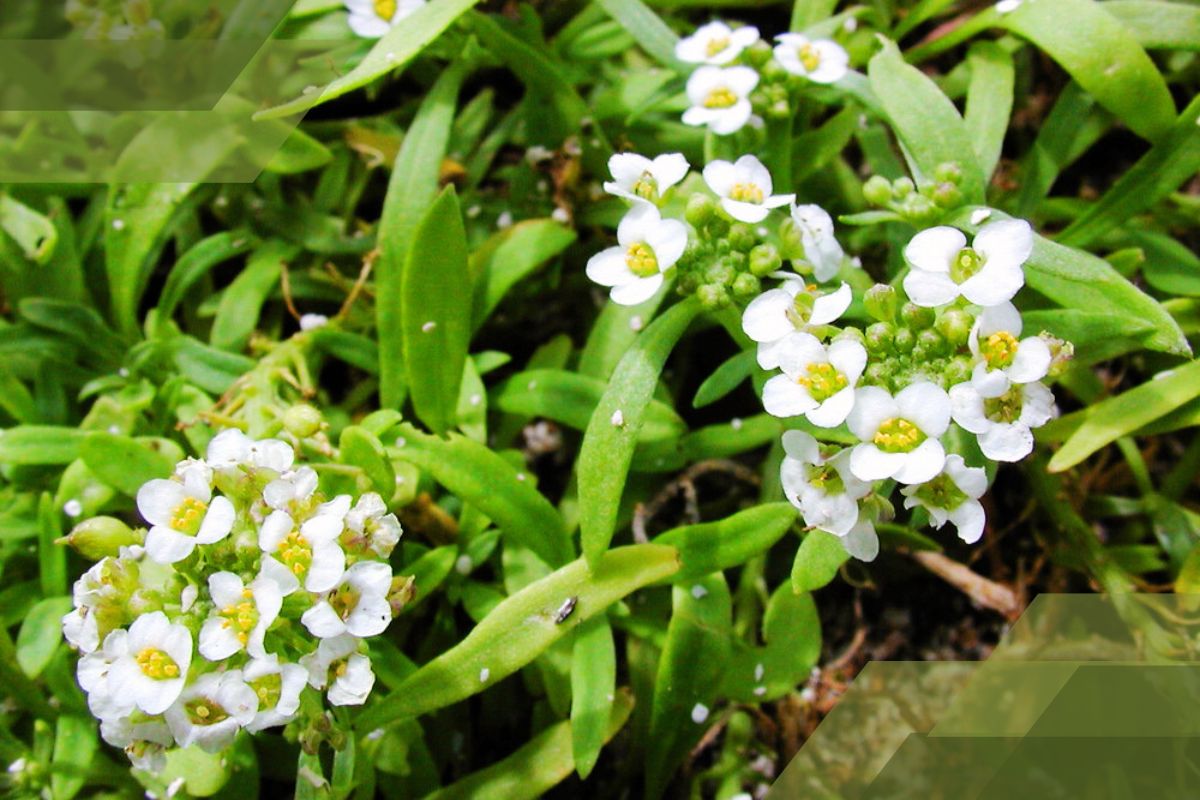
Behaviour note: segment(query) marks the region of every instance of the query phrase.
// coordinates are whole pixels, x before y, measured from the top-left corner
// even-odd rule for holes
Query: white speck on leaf
[[[66,515],[73,518],[79,517],[83,512],[83,507],[81,502],[77,499],[70,499],[64,503],[63,510]]]
[[[698,702],[693,708],[691,712],[691,719],[697,724],[701,724],[705,722],[709,715],[709,709],[704,705]]]
[[[691,594],[696,599],[700,599],[704,597],[708,594],[707,589],[703,585],[697,584],[692,587]]]
[[[610,417],[611,424],[616,427],[622,427],[624,424],[624,418],[621,410],[617,408]]]
[[[639,315],[634,315],[629,322],[630,329],[634,331],[639,331],[643,329],[644,325],[644,319]]]
[[[481,683],[486,683],[490,676],[490,671],[486,666],[480,670],[479,679]]]
[[[472,560],[469,555],[464,554],[459,556],[455,563],[455,570],[462,575],[468,575],[471,571],[474,565]]]
[[[429,322],[424,323],[421,328],[422,332],[427,333],[432,332],[436,327],[436,322],[432,321],[427,321]]]
[[[971,215],[970,222],[974,225],[979,225],[990,217],[992,213],[992,210],[987,208],[976,209]]]

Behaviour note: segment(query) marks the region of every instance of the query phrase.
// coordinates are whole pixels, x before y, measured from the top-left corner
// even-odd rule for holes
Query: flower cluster
[[[135,766],[157,770],[166,747],[196,745],[213,752],[227,747],[239,730],[256,731],[285,724],[301,715],[301,693],[322,691],[333,706],[365,703],[375,681],[363,639],[382,633],[411,592],[411,584],[393,576],[387,558],[401,536],[401,526],[379,495],[323,497],[313,468],[294,464],[294,448],[282,440],[254,440],[230,428],[211,440],[204,460],[184,459],[170,478],[150,480],[137,492],[137,507],[150,527],[143,535],[110,518],[96,518],[80,526],[92,552],[113,549],[74,584],[74,609],[62,619],[65,638],[82,653],[77,675],[106,742],[126,749]]]
[[[731,135],[749,124],[760,127],[763,115],[782,118],[792,113],[791,97],[807,83],[830,84],[839,81],[848,71],[849,56],[841,46],[829,39],[812,40],[800,33],[787,33],[777,36],[774,48],[760,38],[758,29],[752,26],[733,27],[715,20],[677,43],[675,54],[680,61],[698,65],[687,82],[686,91],[690,106],[681,118],[686,125],[704,126],[717,135]]]
[[[394,26],[426,4],[426,0],[344,0],[346,8],[349,13],[348,22],[351,29],[356,35],[366,38],[377,39],[388,33]]]

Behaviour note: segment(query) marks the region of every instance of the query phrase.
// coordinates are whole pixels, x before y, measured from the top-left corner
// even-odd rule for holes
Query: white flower
[[[191,683],[164,715],[166,722],[180,747],[195,745],[210,753],[219,752],[231,744],[239,729],[254,720],[258,705],[258,697],[246,683],[240,670],[204,674]]]
[[[220,661],[244,650],[254,657],[260,658],[266,655],[263,642],[266,631],[279,615],[283,596],[279,585],[265,574],[265,570],[247,587],[239,575],[229,572],[218,572],[210,576],[208,582],[210,595],[215,607],[200,631],[198,650],[209,661]]]
[[[86,694],[90,711],[98,720],[113,720],[127,717],[135,710],[132,698],[127,695],[114,694],[111,690],[108,679],[113,664],[128,653],[128,630],[118,629],[111,632],[105,639],[103,647],[80,657],[77,668],[77,681]]]
[[[866,365],[867,355],[865,348],[855,340],[843,339],[832,342],[827,349],[814,335],[795,331],[780,344],[779,362],[783,373],[768,380],[763,389],[763,402],[768,413],[778,417],[792,417],[804,414],[812,424],[827,428],[836,427],[846,420],[855,402],[855,387]]]
[[[182,479],[152,479],[139,489],[136,500],[139,511],[152,526],[146,536],[145,547],[147,555],[153,560],[162,564],[174,563],[188,557],[198,544],[211,544],[224,538],[232,530],[235,514],[234,507],[228,499],[221,496],[213,497],[211,486],[204,479],[204,472],[195,468],[184,471]]]
[[[849,61],[849,56],[843,48],[831,40],[811,40],[800,33],[786,33],[776,36],[777,45],[774,49],[775,58],[786,71],[792,74],[804,77],[816,83],[829,84],[834,83],[846,75]]]
[[[259,546],[266,554],[263,559],[263,572],[279,582],[284,595],[289,594],[302,582],[308,592],[325,592],[337,584],[345,569],[345,555],[337,541],[344,527],[343,517],[333,514],[317,514],[298,526],[286,511],[274,511],[267,517],[259,531]],[[271,560],[277,564],[267,566]],[[280,562],[285,569],[279,569]]]
[[[211,440],[206,451],[206,462],[215,470],[234,472],[243,468],[256,469],[269,469],[281,474],[290,469],[294,460],[294,451],[290,445],[278,439],[253,440],[237,429],[231,428],[222,431]]]
[[[675,49],[675,56],[682,62],[716,65],[726,64],[737,58],[745,48],[759,40],[759,30],[751,26],[745,26],[734,29],[722,22],[714,21],[697,29],[694,34],[677,42]]]
[[[304,612],[301,621],[312,635],[322,638],[331,638],[347,633],[362,638],[377,635],[383,632],[391,621],[392,613],[387,597],[392,581],[392,571],[388,564],[377,561],[363,561],[353,565],[346,570],[337,587]]]
[[[401,525],[395,514],[389,513],[381,496],[374,492],[367,492],[361,496],[353,508],[345,515],[345,526],[357,539],[362,538],[364,545],[381,558],[387,558],[399,540],[403,532]]]
[[[395,24],[425,5],[426,0],[345,0],[346,9],[350,12],[348,22],[355,35],[366,38],[379,38],[386,34]]]
[[[191,662],[193,643],[190,632],[183,625],[171,623],[163,612],[155,611],[141,616],[133,622],[125,637],[123,631],[113,631],[105,641],[106,653],[111,638],[115,636],[112,652],[114,659],[107,672],[107,690],[125,704],[132,704],[146,714],[153,715],[163,713],[181,694]]]
[[[686,125],[699,126],[706,125],[714,133],[721,135],[731,134],[741,129],[751,119],[752,109],[749,96],[758,84],[759,74],[753,69],[741,66],[726,68],[711,66],[702,66],[694,71],[687,83],[686,90],[691,106],[683,115],[682,120]]]
[[[628,212],[618,226],[618,246],[609,248],[590,257],[586,270],[588,277],[600,285],[611,287],[610,298],[619,305],[636,305],[647,300],[657,292],[664,282],[663,273],[675,264],[684,252],[688,237],[686,225],[676,220],[663,220],[656,207],[640,204]]]
[[[703,171],[704,181],[720,199],[722,208],[733,218],[743,222],[756,223],[765,219],[770,209],[791,204],[796,195],[772,195],[773,183],[769,172],[759,159],[752,155],[743,155],[735,162],[718,160],[707,164]]]
[[[358,639],[349,635],[321,640],[316,651],[300,658],[300,664],[307,669],[309,685],[318,690],[328,689],[328,701],[334,705],[361,705],[369,695],[375,680],[368,658],[358,652]]]
[[[661,200],[669,188],[677,184],[686,176],[690,166],[681,153],[662,154],[652,160],[634,153],[618,153],[609,158],[608,166],[614,180],[603,184],[604,191],[635,202],[655,204]]]
[[[315,493],[318,483],[318,476],[311,467],[305,466],[297,470],[288,472],[267,484],[263,490],[263,499],[271,509],[286,511],[296,516]]]
[[[930,382],[921,381],[907,386],[894,397],[879,387],[869,386],[858,389],[854,408],[847,421],[850,429],[861,441],[851,452],[850,468],[860,480],[871,481],[892,478],[903,484],[924,483],[940,472],[945,462],[945,451],[938,438],[948,429],[951,413],[950,399],[944,390]]]
[[[1009,301],[984,309],[974,326],[968,341],[971,352],[978,361],[973,371],[972,382],[983,396],[996,396],[1007,388],[1009,382],[1021,384],[1040,380],[1047,374],[1052,357],[1049,347],[1044,340],[1036,336],[1017,341],[1022,329],[1022,320],[1019,312]]]
[[[880,547],[879,540],[873,523],[866,513],[861,513],[856,523],[845,536],[841,537],[841,541],[848,554],[853,557],[865,562],[873,561],[877,557]]]
[[[769,290],[757,297],[747,306],[742,318],[742,330],[758,344],[757,359],[762,369],[774,369],[779,367],[784,340],[792,333],[805,330],[811,326],[827,325],[839,318],[852,302],[852,292],[849,284],[843,283],[835,291],[826,293],[813,286],[807,286],[800,277],[790,273],[773,273],[773,277],[781,277],[785,280],[778,288]]]
[[[971,383],[962,383],[951,388],[949,397],[952,405],[954,421],[965,430],[977,435],[980,447],[984,455],[995,461],[1011,462],[1021,460],[1032,451],[1033,443],[1032,429],[1045,424],[1054,414],[1054,398],[1050,390],[1040,382],[1007,385],[1002,392],[990,397],[984,395]]]
[[[1009,301],[1024,284],[1023,265],[1033,250],[1033,232],[1028,222],[1011,219],[992,222],[980,229],[969,248],[964,233],[952,227],[938,226],[918,233],[905,248],[904,255],[912,269],[904,278],[903,287],[910,300],[919,306],[934,307],[950,303],[961,295],[971,302],[986,307]]]
[[[78,605],[73,610],[62,617],[61,622],[64,637],[68,643],[82,654],[93,653],[99,645],[100,639],[96,616],[93,609],[87,606]]]
[[[812,266],[814,276],[818,282],[826,282],[834,278],[840,269],[844,256],[844,251],[834,235],[834,226],[830,215],[818,205],[809,204],[794,206],[791,211],[791,217],[800,233],[806,261]]]
[[[256,732],[268,728],[286,724],[294,718],[299,708],[299,697],[307,681],[307,670],[298,664],[288,663],[280,664],[275,654],[269,654],[265,657],[252,659],[244,669],[244,680],[257,696],[258,702],[257,712],[253,720],[243,726],[249,731]]]
[[[819,445],[813,437],[803,431],[789,430],[783,434],[782,442],[786,454],[780,469],[781,482],[787,499],[801,511],[805,524],[841,537],[847,535],[859,518],[858,500],[870,493],[870,484],[855,477],[848,468],[849,450],[843,450],[828,459],[821,455]]]
[[[73,585],[73,610],[62,617],[63,634],[68,643],[82,653],[91,653],[99,647],[102,640],[114,626],[113,613],[105,614],[107,624],[102,630],[99,624],[102,606],[111,611],[114,603],[123,603],[122,592],[114,583],[118,579],[124,584],[128,578],[137,579],[136,566],[130,565],[111,557],[105,557],[93,565]]]
[[[100,732],[103,739],[112,746],[123,748],[135,768],[157,773],[165,769],[165,750],[175,744],[174,738],[165,722],[161,718],[148,719],[136,722],[130,716],[101,720]]]
[[[962,457],[952,453],[947,458],[942,472],[926,483],[903,487],[900,492],[905,496],[904,507],[910,509],[919,505],[927,510],[935,528],[942,528],[947,521],[953,522],[961,539],[968,543],[974,543],[981,537],[985,522],[984,510],[978,499],[987,489],[986,472],[981,468],[967,467]]]

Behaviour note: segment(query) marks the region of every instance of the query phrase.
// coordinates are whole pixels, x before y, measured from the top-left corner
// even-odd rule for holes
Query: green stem
[[[765,148],[765,161],[773,179],[774,193],[785,194],[794,191],[792,176],[792,138],[794,118],[790,116],[782,119],[768,119],[766,123],[767,138]]]

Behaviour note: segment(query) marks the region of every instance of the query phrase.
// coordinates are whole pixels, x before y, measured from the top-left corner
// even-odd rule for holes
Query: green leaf
[[[906,63],[894,43],[885,42],[883,49],[870,60],[868,70],[871,88],[878,97],[916,176],[926,180],[933,180],[934,171],[940,163],[956,162],[962,170],[961,190],[968,204],[983,202],[986,181],[977,161],[967,127],[954,105],[929,78],[916,68]]]
[[[1196,96],[1176,122],[1135,165],[1126,171],[1100,200],[1074,219],[1058,238],[1060,242],[1080,247],[1087,246],[1115,227],[1128,222],[1136,215],[1148,209],[1182,184],[1192,179],[1200,168],[1200,96]]]
[[[298,128],[291,131],[287,138],[265,166],[266,171],[278,174],[295,174],[317,169],[329,163],[333,157],[333,153],[322,143]]]
[[[753,351],[743,351],[731,357],[720,365],[698,388],[693,400],[693,407],[698,409],[720,400],[739,386],[753,374],[757,365],[756,356]]]
[[[1140,341],[1153,331],[1153,326],[1145,321],[1128,316],[1119,316],[1109,312],[1092,312],[1075,309],[1048,309],[1023,313],[1024,330],[1030,333],[1047,332],[1072,343],[1075,348],[1075,360],[1082,363],[1092,363],[1114,357],[1119,354],[1141,348]]]
[[[628,32],[648,54],[664,66],[675,68],[680,66],[674,55],[674,50],[678,37],[657,14],[640,0],[598,0],[598,5],[602,8]]]
[[[1096,106],[1095,100],[1076,83],[1072,82],[1066,85],[1038,131],[1037,137],[1021,161],[1020,182],[1015,209],[1016,217],[1030,217],[1048,193],[1061,171],[1078,158],[1107,131],[1111,124],[1111,115]]]
[[[375,489],[387,502],[396,491],[396,478],[394,469],[378,437],[363,427],[349,426],[342,431],[339,439],[340,457],[341,462],[361,467]]]
[[[50,465],[65,465],[79,457],[80,449],[86,433],[75,428],[37,425],[23,425],[0,431],[0,463],[19,465],[45,464]]]
[[[422,6],[406,18],[403,25],[396,25],[375,44],[367,55],[349,72],[333,81],[318,91],[308,92],[302,97],[256,114],[255,120],[287,117],[335,99],[364,86],[406,65],[444,32],[458,18],[480,0],[441,0]]]
[[[1070,437],[1048,463],[1052,472],[1063,471],[1079,463],[1104,446],[1162,417],[1200,395],[1200,361],[1194,361],[1159,374],[1153,379],[1135,388],[1092,405],[1087,410],[1083,423]]]
[[[90,471],[98,478],[132,498],[144,483],[155,478],[167,478],[172,472],[177,460],[163,452],[158,440],[150,439],[137,440],[131,437],[113,434],[103,431],[95,431],[87,434],[80,449],[80,455]]]
[[[605,741],[609,726],[609,712],[616,689],[616,655],[612,632],[606,616],[598,615],[578,626],[576,631],[571,663],[571,713],[572,749],[576,771],[583,780],[591,773]]]
[[[300,250],[294,245],[278,240],[270,240],[261,245],[249,258],[245,267],[222,293],[210,337],[211,346],[238,353],[243,350],[258,323],[262,308],[269,295],[281,278],[282,269]]]
[[[26,259],[40,265],[46,265],[53,256],[58,242],[58,232],[51,220],[5,193],[0,193],[0,228],[19,245]]]
[[[370,731],[399,719],[414,717],[458,702],[487,688],[525,666],[580,623],[606,610],[610,605],[639,588],[666,577],[678,569],[677,553],[673,548],[644,544],[618,548],[608,553],[591,570],[583,559],[576,560],[504,600],[457,645],[425,664],[395,690],[359,717],[357,728]],[[569,598],[576,598],[573,612],[559,623],[554,616]]]
[[[1102,105],[1124,121],[1134,132],[1151,141],[1156,141],[1167,134],[1175,120],[1175,106],[1165,82],[1152,61],[1133,36],[1118,20],[1104,10],[1104,5],[1090,0],[1053,0],[1053,2],[1029,2],[1021,4],[1015,11],[998,17],[997,24],[1031,41],[1050,56]]]
[[[790,26],[790,31],[801,31],[816,23],[829,17],[837,6],[837,0],[795,0],[791,17]]]
[[[1136,230],[1129,234],[1130,242],[1140,248],[1146,258],[1141,270],[1146,282],[1159,291],[1173,295],[1200,297],[1200,258],[1193,251],[1170,236],[1148,230]]]
[[[16,641],[17,663],[29,678],[36,678],[49,663],[62,640],[61,618],[72,609],[71,597],[57,596],[41,600],[30,609],[23,622]]]
[[[404,573],[414,578],[414,595],[408,606],[415,605],[435,591],[452,571],[458,555],[458,548],[453,545],[447,545],[427,552],[410,565],[405,568]]]
[[[608,380],[617,364],[640,334],[641,330],[653,317],[663,300],[666,293],[660,292],[646,302],[636,306],[623,306],[611,302],[606,304],[593,324],[579,361],[578,370],[580,374]]]
[[[178,259],[168,275],[157,306],[157,313],[160,322],[172,317],[176,308],[190,288],[219,264],[248,251],[258,243],[244,231],[221,231],[202,240],[193,245]]]
[[[533,417],[544,417],[577,430],[585,430],[608,385],[599,379],[561,370],[537,369],[517,373],[498,388],[493,398],[493,404],[502,411]],[[647,406],[639,441],[674,438],[682,434],[686,428],[685,423],[669,406],[659,400],[651,400]]]
[[[1182,2],[1160,2],[1156,0],[1111,0],[1103,5],[1104,11],[1115,17],[1126,30],[1146,49],[1167,49],[1200,50],[1200,7]]]
[[[807,680],[821,653],[821,625],[811,593],[796,594],[786,583],[777,588],[769,600],[762,621],[763,646],[757,648],[735,639],[733,654],[724,677],[722,694],[735,702],[758,704],[782,697]]]
[[[166,764],[162,772],[156,775],[165,785],[169,785],[178,778],[184,778],[183,787],[189,797],[208,797],[217,793],[229,781],[230,773],[227,759],[221,754],[210,754],[194,745],[186,748],[176,748],[166,751]]]
[[[979,42],[971,46],[967,59],[971,74],[964,119],[965,126],[973,144],[978,163],[985,179],[993,173],[1000,157],[1012,109],[1015,70],[1012,57],[1004,48],[993,42]]]
[[[379,345],[380,403],[384,408],[397,408],[403,401],[406,377],[404,348],[405,334],[403,314],[404,283],[415,231],[425,217],[437,194],[440,168],[450,135],[459,89],[468,69],[466,63],[460,60],[444,71],[425,98],[405,136],[393,168],[379,225],[378,244],[381,254],[375,268],[377,289],[376,317]],[[439,294],[454,295],[445,285]],[[398,25],[389,36],[408,28]],[[441,3],[440,8],[454,3]]]
[[[615,531],[618,509],[635,447],[649,403],[668,355],[701,309],[698,302],[693,296],[671,308],[645,330],[616,367],[606,391],[592,416],[584,436],[577,463],[579,487],[580,521],[583,551],[589,562],[595,564],[607,548]],[[620,424],[613,424],[618,411]]]
[[[98,742],[95,721],[89,717],[73,714],[64,714],[56,720],[54,748],[50,779],[52,797],[56,800],[71,800],[87,783],[89,769],[98,746]]]
[[[405,424],[398,427],[400,435],[390,455],[413,464],[423,470],[465,502],[477,508],[494,521],[506,536],[532,550],[551,566],[563,565],[572,558],[573,549],[560,515],[550,503],[502,457],[485,446],[458,434],[451,434],[446,440],[422,433],[412,426]]]
[[[674,583],[685,583],[746,563],[751,557],[767,550],[791,528],[797,517],[796,509],[788,502],[778,502],[750,508],[718,521],[675,528],[654,538],[654,543],[673,546],[679,551],[682,567],[671,579]]]
[[[401,309],[404,359],[409,389],[417,416],[436,433],[444,433],[454,422],[470,335],[471,306],[455,288],[470,286],[467,264],[466,235],[454,187],[450,184],[435,201],[415,232],[402,277]]]
[[[714,704],[731,651],[732,635],[731,625],[732,607],[729,589],[720,573],[699,579],[694,585],[676,585],[672,593],[672,613],[655,683],[649,738],[646,750],[645,796],[654,800],[662,795],[671,776],[688,751],[698,742],[708,727],[708,715]]]
[[[21,315],[35,325],[62,334],[83,351],[92,355],[98,363],[113,363],[125,349],[124,343],[93,308],[78,303],[42,297],[31,297],[20,301],[19,308]]]
[[[39,529],[38,556],[40,581],[43,595],[48,597],[68,594],[68,587],[65,546],[56,543],[62,536],[61,511],[49,493],[43,493],[39,499],[38,510],[38,525]]]
[[[840,539],[834,535],[820,530],[812,530],[804,537],[793,564],[791,578],[793,593],[800,594],[815,591],[831,582],[837,574],[839,567],[850,558]]]
[[[475,285],[475,303],[472,330],[480,328],[510,289],[531,274],[539,267],[562,252],[577,239],[575,231],[551,219],[535,219],[522,221],[497,233],[474,254],[471,260],[472,272],[478,275]]]

